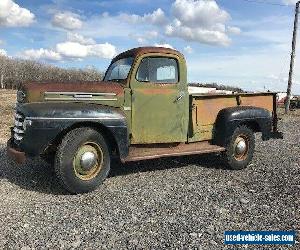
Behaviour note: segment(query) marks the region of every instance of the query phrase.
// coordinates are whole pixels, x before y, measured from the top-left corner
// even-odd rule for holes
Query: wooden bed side
[[[190,95],[191,108],[192,107],[190,115],[191,125],[191,129],[192,133],[189,139],[190,142],[206,140],[211,140],[212,138],[214,125],[218,114],[222,109],[231,107],[240,106],[251,106],[263,108],[271,112],[273,111],[273,103],[274,93],[259,93],[255,94],[243,93],[242,94],[222,95],[223,94],[211,95]]]

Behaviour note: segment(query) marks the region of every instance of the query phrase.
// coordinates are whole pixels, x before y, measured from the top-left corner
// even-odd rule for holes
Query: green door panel
[[[188,120],[188,103],[189,99],[185,77],[181,77],[178,83],[162,83],[140,82],[135,79],[135,75],[139,64],[137,62],[135,72],[132,76],[131,80],[132,100],[132,132],[131,144],[163,143],[174,142],[184,142],[187,140]],[[143,57],[150,56],[148,55],[144,55]],[[181,69],[179,66],[179,73]],[[182,65],[178,63],[180,67]]]

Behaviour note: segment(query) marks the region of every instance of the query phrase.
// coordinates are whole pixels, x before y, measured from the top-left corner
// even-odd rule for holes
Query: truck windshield
[[[117,60],[117,61],[110,65],[105,76],[104,81],[118,81],[127,79],[129,73],[134,60],[134,58],[132,57],[127,57],[129,58],[125,58]]]

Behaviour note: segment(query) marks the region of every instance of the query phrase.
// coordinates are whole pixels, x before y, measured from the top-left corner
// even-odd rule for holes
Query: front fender
[[[272,114],[268,110],[261,108],[249,106],[239,106],[235,107],[226,108],[220,111],[217,117],[214,130],[214,135],[213,139],[215,144],[223,146],[225,145],[227,140],[233,133],[236,128],[237,127],[242,124],[248,125],[254,132],[262,132],[262,137],[264,140],[269,138],[272,130]]]
[[[84,103],[27,103],[29,104],[17,105],[17,112],[23,114],[27,119],[32,121],[32,124],[26,129],[23,141],[19,144],[20,148],[30,155],[34,156],[43,153],[47,146],[53,142],[56,138],[60,134],[79,123],[91,124],[95,124],[105,128],[109,131],[116,143],[121,157],[128,155],[129,139],[126,118],[120,109],[110,107],[101,105]]]

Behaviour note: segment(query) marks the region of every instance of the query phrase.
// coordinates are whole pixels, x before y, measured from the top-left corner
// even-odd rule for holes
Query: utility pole
[[[290,65],[289,77],[288,82],[287,93],[287,97],[285,105],[285,113],[286,115],[289,111],[290,102],[291,94],[291,90],[293,77],[293,73],[295,57],[296,42],[297,36],[298,22],[299,6],[300,2],[299,0],[296,4],[295,12],[294,29],[293,34],[292,49]]]

